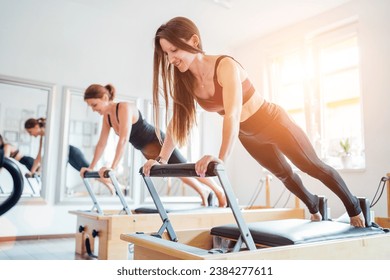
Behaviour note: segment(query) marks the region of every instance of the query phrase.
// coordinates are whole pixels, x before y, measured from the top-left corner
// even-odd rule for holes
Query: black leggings
[[[69,149],[68,160],[69,164],[78,171],[80,171],[82,167],[88,167],[90,164],[86,159],[84,155],[81,151],[81,150],[76,147],[69,145]]]
[[[151,142],[143,147],[141,150],[141,152],[147,160],[148,159],[154,159],[158,156],[159,156],[162,146],[158,140],[154,140],[156,141]],[[181,163],[186,163],[187,161],[184,157],[179,151],[179,150],[175,148],[167,162],[170,164]]]
[[[76,170],[80,171],[82,167],[88,167],[89,163],[85,158],[81,150],[71,145],[69,145],[68,161],[70,165],[76,169]],[[20,159],[20,163],[26,166],[28,170],[31,170],[34,162],[33,158],[28,156],[24,156]]]
[[[358,199],[351,194],[344,181],[335,169],[327,165],[319,159],[314,149],[305,133],[288,115],[280,106],[271,103],[265,102],[257,112],[247,120],[241,123],[239,138],[241,142],[246,149],[257,162],[281,180],[286,187],[295,195],[303,201],[312,214],[318,212],[318,196],[311,194],[304,186],[300,178],[292,169],[285,156],[298,168],[309,175],[319,180],[337,195],[342,201],[350,217],[358,215],[361,211]]]
[[[29,171],[31,170],[34,162],[34,158],[33,158],[29,156],[23,156],[20,160],[19,162],[24,165],[26,166]]]

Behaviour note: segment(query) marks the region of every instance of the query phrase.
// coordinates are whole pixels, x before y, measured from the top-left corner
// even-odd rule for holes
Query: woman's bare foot
[[[216,194],[218,201],[218,207],[225,208],[227,205],[227,200],[225,195],[224,192],[217,192]]]
[[[322,219],[322,214],[321,216],[320,212],[315,212],[317,213],[311,214],[311,221],[321,221]]]
[[[104,184],[105,187],[109,190],[110,194],[114,196],[116,193],[115,189],[113,185],[109,179],[107,178],[100,178],[97,180]]]
[[[351,217],[350,218],[350,224],[355,227],[365,227],[365,218],[362,212],[361,213],[355,216]]]

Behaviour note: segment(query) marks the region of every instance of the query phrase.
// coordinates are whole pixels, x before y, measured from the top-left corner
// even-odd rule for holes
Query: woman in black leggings
[[[212,161],[223,163],[228,159],[238,137],[248,152],[264,167],[270,171],[281,180],[288,189],[303,201],[310,211],[312,220],[321,220],[318,197],[307,190],[298,175],[294,173],[284,156],[291,160],[298,168],[321,181],[341,199],[350,217],[351,226],[365,227],[365,221],[357,198],[352,195],[340,175],[332,168],[321,161],[317,156],[307,136],[290,118],[282,108],[266,101],[261,93],[255,90],[244,68],[234,58],[224,55],[211,55],[205,54],[202,48],[202,42],[198,28],[191,20],[183,17],[176,17],[163,24],[157,29],[155,37],[153,87],[154,112],[158,115],[160,95],[164,97],[164,101],[168,104],[173,101],[173,114],[169,127],[173,127],[168,132],[160,156],[168,156],[177,144],[185,144],[189,130],[195,122],[196,103],[207,111],[219,113],[223,117],[222,140],[218,156],[206,155],[196,162],[195,167],[197,174],[203,176],[207,169],[208,164]],[[151,160],[144,165],[143,172],[148,176],[151,166],[156,163]]]
[[[115,93],[115,88],[110,84],[105,86],[94,84],[87,88],[84,95],[84,99],[93,110],[103,116],[103,124],[99,140],[97,144],[94,156],[89,168],[83,168],[81,174],[87,170],[93,170],[102,155],[107,143],[109,133],[112,128],[119,137],[115,155],[112,163],[110,167],[102,167],[99,172],[102,176],[105,170],[110,169],[115,170],[125,151],[125,145],[128,141],[145,156],[146,159],[155,159],[160,163],[184,163],[187,161],[176,148],[168,158],[158,158],[162,146],[156,134],[155,128],[144,119],[135,104],[124,102],[114,103]],[[181,180],[186,184],[193,188],[200,196],[202,200],[202,205],[208,206],[210,201],[210,196],[214,193],[216,194],[220,207],[225,207],[227,203],[225,195],[221,187],[212,180],[208,178],[194,178],[182,177]],[[160,138],[164,138],[164,134],[160,132]]]
[[[45,131],[46,119],[44,118],[34,119],[36,118],[29,118],[25,123],[25,128],[28,133],[32,136],[36,137],[40,136],[40,142],[38,154],[31,169],[30,170],[32,174],[36,171],[36,167],[41,163],[41,154],[42,150],[43,138],[45,135]],[[68,157],[68,161],[70,165],[78,171],[79,171],[84,167],[88,167],[89,165],[88,161],[86,160],[84,155],[79,148],[75,147],[76,146],[69,145]]]
[[[336,170],[319,159],[314,149],[304,131],[293,121],[281,107],[275,104],[264,101],[260,109],[252,116],[247,120],[240,124],[240,128],[239,139],[248,152],[264,167],[280,179],[289,190],[301,199],[307,206],[311,213],[318,213],[318,197],[310,193],[304,186],[300,178],[292,169],[285,156],[300,170],[317,179],[330,188],[342,201],[345,206],[349,216],[355,216],[359,214],[361,210],[357,198],[351,194],[344,181]]]
[[[25,128],[28,133],[32,136],[36,137],[40,137],[39,147],[37,157],[36,157],[30,170],[31,173],[35,173],[40,165],[42,159],[43,137],[45,136],[45,132],[46,118],[40,118],[37,119],[33,118],[29,118],[25,123]],[[68,163],[75,169],[80,172],[82,168],[85,168],[89,166],[89,163],[80,149],[72,145],[69,145],[68,158]],[[108,188],[111,194],[116,194],[113,186],[109,181],[101,179],[97,179],[101,182]]]

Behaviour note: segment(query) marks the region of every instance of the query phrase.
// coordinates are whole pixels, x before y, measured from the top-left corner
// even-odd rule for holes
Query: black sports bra
[[[158,141],[158,139],[155,133],[155,128],[151,125],[144,119],[143,118],[141,112],[138,110],[139,117],[137,121],[133,124],[132,125],[129,141],[136,149],[140,150],[146,145],[152,142]],[[118,112],[119,104],[119,103],[117,103],[116,110],[116,118],[119,124]],[[111,119],[109,114],[108,117],[108,121],[111,128],[112,124]]]
[[[118,112],[119,104],[119,103],[117,103],[116,108],[116,118],[119,124]],[[112,127],[112,124],[111,119],[109,113],[108,116],[108,122],[110,127]]]
[[[199,105],[207,111],[216,112],[223,115],[224,113],[223,97],[222,93],[223,91],[222,87],[219,83],[217,77],[217,69],[219,64],[221,60],[227,57],[234,60],[236,62],[241,65],[241,64],[231,57],[226,55],[218,57],[215,63],[214,70],[214,74],[213,78],[215,91],[213,96],[209,98],[205,99],[200,98],[195,96],[196,99]],[[242,105],[249,100],[251,96],[256,92],[249,78],[246,78],[242,83],[243,101]]]

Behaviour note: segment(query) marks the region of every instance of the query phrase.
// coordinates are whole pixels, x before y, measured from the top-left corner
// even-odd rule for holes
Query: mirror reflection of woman
[[[34,163],[34,159],[30,156],[23,155],[23,153],[16,147],[9,143],[5,142],[1,134],[0,137],[0,148],[4,150],[4,157],[12,158],[24,165],[30,172],[32,168]]]
[[[125,152],[125,148],[128,141],[137,149],[141,152],[146,159],[156,159],[160,152],[162,146],[155,132],[155,127],[148,123],[142,116],[135,104],[127,102],[114,103],[115,93],[115,88],[109,84],[105,86],[96,84],[92,84],[85,90],[84,99],[94,112],[96,112],[103,116],[103,124],[99,140],[96,147],[93,159],[90,166],[81,170],[81,176],[86,170],[91,171],[95,168],[105,149],[111,128],[119,137],[112,163],[109,167],[102,167],[99,171],[100,176],[102,176],[107,169],[114,170],[118,167],[120,161]],[[202,205],[209,206],[210,198],[215,192],[220,207],[225,207],[227,203],[224,193],[221,187],[208,178],[179,178],[186,184],[194,189],[200,196],[202,200]],[[187,162],[176,148],[169,159],[157,159],[159,163],[183,163]],[[161,132],[162,140],[165,135]]]
[[[25,123],[25,129],[31,136],[35,137],[39,137],[39,147],[37,155],[33,163],[33,165],[30,171],[33,175],[36,172],[42,161],[42,157],[43,141],[45,134],[46,118],[40,118],[36,119],[34,118],[29,118]],[[69,164],[75,169],[79,171],[84,167],[88,167],[89,163],[80,149],[72,145],[69,145],[68,160]],[[101,180],[99,180],[108,188],[111,194],[115,193],[114,187],[108,182]]]
[[[39,119],[29,118],[25,123],[25,128],[26,130],[29,134],[30,135],[34,137],[39,137],[39,147],[37,155],[30,170],[32,174],[36,173],[42,161],[42,154],[43,140],[45,133],[46,118],[37,118]]]

